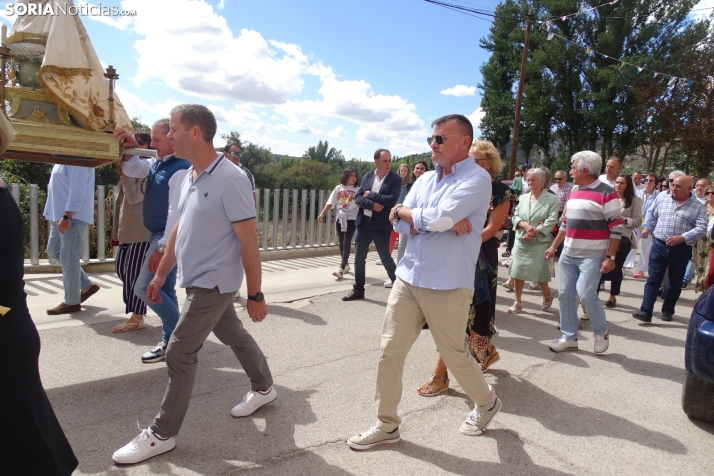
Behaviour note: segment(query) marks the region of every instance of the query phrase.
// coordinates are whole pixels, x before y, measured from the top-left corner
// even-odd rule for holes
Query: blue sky
[[[204,104],[213,110],[219,122],[219,134],[237,130],[247,140],[269,147],[274,153],[299,155],[320,140],[327,140],[348,158],[371,159],[374,149],[387,147],[396,155],[428,151],[426,141],[433,118],[457,112],[471,117],[477,127],[480,116],[479,66],[489,58],[487,52],[479,48],[479,39],[487,34],[490,23],[418,0],[312,0],[308,1],[270,0],[128,0],[100,2],[102,6],[115,6],[138,13],[133,17],[81,17],[101,61],[114,66],[119,72],[118,93],[129,114],[149,123],[167,115],[173,105],[188,102]],[[497,0],[450,1],[493,10]],[[0,15],[9,27],[14,19]],[[699,7],[713,0],[704,0]]]

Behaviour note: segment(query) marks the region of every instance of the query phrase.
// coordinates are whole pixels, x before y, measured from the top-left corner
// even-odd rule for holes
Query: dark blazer
[[[392,224],[389,220],[389,215],[392,208],[396,205],[401,193],[402,183],[402,178],[396,173],[391,170],[385,178],[378,194],[371,191],[376,172],[374,170],[367,173],[363,178],[359,189],[355,198],[355,203],[360,207],[358,213],[355,224],[359,226],[364,216],[364,209],[372,210],[375,203],[383,205],[384,209],[380,212],[373,211],[372,216],[369,222],[370,229],[381,231],[392,231]],[[364,191],[370,190],[368,198],[364,198]]]

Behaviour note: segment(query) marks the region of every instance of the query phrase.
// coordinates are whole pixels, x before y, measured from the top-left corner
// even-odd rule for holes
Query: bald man
[[[674,177],[670,193],[658,200],[658,206],[652,210],[651,217],[643,231],[643,236],[652,232],[653,244],[650,252],[648,272],[649,276],[645,287],[643,301],[639,311],[631,316],[643,322],[651,322],[655,303],[660,285],[667,271],[669,283],[662,309],[661,320],[671,321],[675,311],[675,305],[680,294],[686,267],[692,255],[692,247],[695,241],[705,234],[707,225],[705,208],[691,193],[694,185],[692,178],[685,175]]]

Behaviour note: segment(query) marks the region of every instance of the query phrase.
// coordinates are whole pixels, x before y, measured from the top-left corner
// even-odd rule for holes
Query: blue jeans
[[[690,283],[694,277],[695,269],[694,260],[693,255],[687,264],[685,274],[683,278],[683,282],[686,283]]]
[[[602,335],[607,333],[607,323],[604,308],[597,291],[601,275],[600,269],[604,258],[575,258],[562,254],[559,260],[559,277],[558,288],[559,294],[558,298],[560,311],[560,324],[564,339],[576,340],[578,329],[577,300],[578,295],[588,314],[594,334]]]
[[[354,290],[360,291],[364,291],[365,287],[365,265],[370,243],[374,242],[381,261],[388,274],[389,278],[393,282],[397,280],[395,275],[396,265],[389,251],[389,243],[391,231],[386,231],[370,230],[368,217],[364,217],[357,228],[355,258],[355,268],[354,272],[355,278]]]
[[[162,320],[162,335],[163,342],[167,344],[176,326],[180,316],[180,312],[175,289],[177,268],[176,266],[167,274],[165,282],[159,292],[161,299],[161,303],[152,303],[148,301],[146,294],[148,286],[155,274],[149,271],[148,266],[150,258],[158,248],[158,241],[162,238],[163,234],[152,234],[150,240],[150,244],[145,256],[141,270],[135,284],[134,289],[136,296],[146,303],[148,307],[154,311]]]
[[[82,236],[88,224],[78,220],[71,220],[69,230],[62,234],[57,229],[58,221],[52,221],[51,225],[47,248],[48,255],[59,262],[62,269],[64,293],[64,303],[70,305],[81,304],[81,290],[92,284],[80,265],[80,260],[82,252]]]
[[[675,246],[668,246],[660,240],[654,238],[650,253],[648,271],[649,276],[645,285],[643,301],[640,309],[642,313],[652,316],[659,288],[667,271],[669,279],[666,295],[661,309],[663,313],[674,314],[676,303],[681,293],[681,288],[687,264],[692,257],[692,246],[683,243]]]

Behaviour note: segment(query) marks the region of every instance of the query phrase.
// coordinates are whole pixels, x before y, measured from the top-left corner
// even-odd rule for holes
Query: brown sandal
[[[428,397],[432,397],[437,395],[449,389],[449,382],[448,373],[443,376],[432,375],[429,379],[423,386],[418,388],[417,391],[420,396]],[[442,383],[439,387],[433,385],[436,380]],[[425,390],[425,392],[421,392],[420,390]]]
[[[500,356],[497,350],[490,341],[488,347],[480,356],[480,364],[482,372],[486,372],[486,371],[491,365],[500,360]]]

